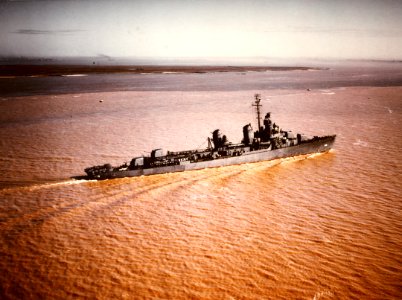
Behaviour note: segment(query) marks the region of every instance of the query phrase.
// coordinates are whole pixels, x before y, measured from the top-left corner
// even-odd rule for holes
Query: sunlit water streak
[[[335,148],[328,153],[281,160],[170,174],[100,181],[72,180],[70,176],[82,174],[84,167],[107,162],[117,164],[162,145],[168,150],[192,149],[200,145],[213,129],[220,128],[234,142],[241,140],[241,127],[254,119],[250,104],[254,91],[230,91],[200,92],[188,91],[88,93],[11,98],[1,103],[0,130],[1,146],[0,233],[0,296],[6,299],[60,299],[73,297],[111,299],[395,299],[401,298],[402,237],[400,231],[402,224],[401,180],[402,114],[401,88],[323,88],[319,90],[257,90],[265,97],[263,111],[270,110],[275,121],[284,128],[313,135],[337,133]]]

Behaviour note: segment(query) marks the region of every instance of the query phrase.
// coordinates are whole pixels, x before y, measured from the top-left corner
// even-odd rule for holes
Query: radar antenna
[[[260,107],[262,107],[262,105],[260,103],[261,99],[261,95],[259,94],[255,94],[254,97],[255,97],[255,101],[254,104],[251,105],[256,107],[256,108],[258,124],[258,133],[261,127],[261,120]]]

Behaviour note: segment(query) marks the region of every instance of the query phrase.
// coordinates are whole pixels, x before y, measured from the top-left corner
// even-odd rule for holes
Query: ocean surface
[[[360,68],[331,66],[328,70],[194,74],[114,74],[47,77],[0,78],[0,299],[284,299],[402,299],[402,69],[399,63]],[[311,135],[338,134],[334,149],[327,153],[289,159],[179,173],[100,181],[73,180],[71,176],[82,175],[84,167],[107,163],[117,165],[160,147],[171,151],[207,147],[206,138],[218,127],[233,143],[242,140],[242,125],[256,123],[252,104],[254,93],[262,93],[263,112],[270,111],[272,118],[281,128]]]

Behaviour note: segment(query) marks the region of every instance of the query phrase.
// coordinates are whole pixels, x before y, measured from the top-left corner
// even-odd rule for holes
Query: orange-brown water
[[[402,297],[402,194],[401,190],[402,106],[402,87],[352,87],[313,90],[205,91],[144,91],[9,97],[0,102],[1,183],[0,198],[0,297],[14,299],[62,299],[75,297],[105,299],[395,299]],[[82,174],[84,167],[107,162],[118,164],[159,146],[169,150],[184,150],[200,146],[213,129],[219,128],[234,142],[241,140],[241,126],[254,121],[251,103],[254,91],[263,94],[263,110],[272,112],[273,119],[285,129],[316,135],[337,133],[335,148],[329,153],[291,159],[179,173],[102,181],[76,181],[67,177]]]

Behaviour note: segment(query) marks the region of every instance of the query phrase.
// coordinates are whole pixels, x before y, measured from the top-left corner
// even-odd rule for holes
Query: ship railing
[[[167,151],[167,155],[165,156],[169,156],[184,155],[193,154],[206,152],[210,152],[210,149],[206,149],[208,148],[204,149],[197,149],[193,150],[175,151]]]

